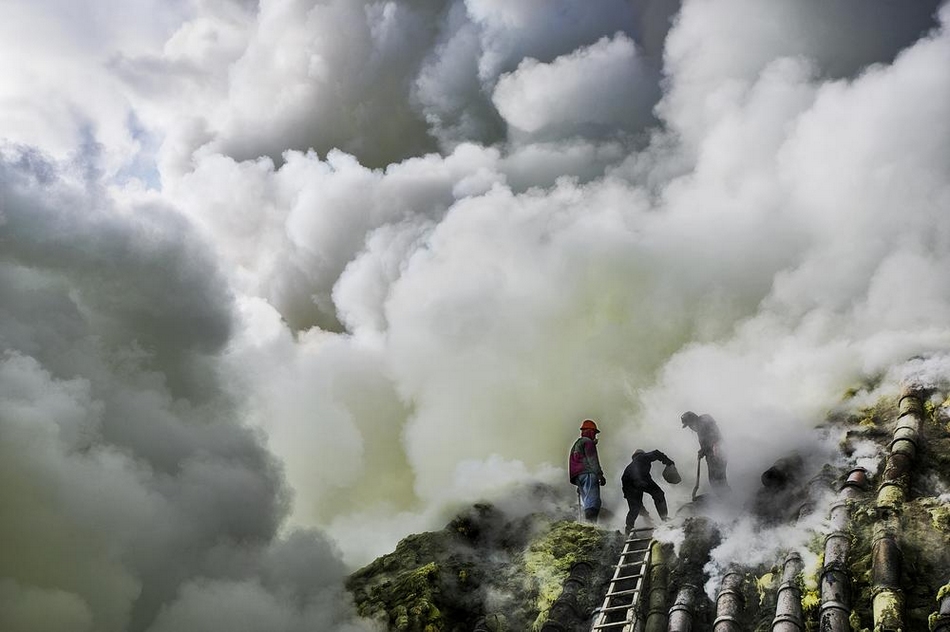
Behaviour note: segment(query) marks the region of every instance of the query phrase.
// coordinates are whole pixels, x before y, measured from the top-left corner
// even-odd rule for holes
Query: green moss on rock
[[[539,629],[546,619],[552,605],[562,592],[563,583],[575,563],[582,560],[596,560],[601,556],[604,543],[604,532],[592,526],[571,521],[562,521],[552,525],[546,533],[530,544],[523,557],[522,562],[525,576],[532,578],[536,585],[537,596],[536,603],[538,614],[531,626],[532,631]]]
[[[441,531],[412,535],[400,542],[392,553],[383,556],[351,575],[346,587],[353,593],[359,615],[381,621],[388,629],[409,632],[469,632],[479,623],[489,629],[508,632],[538,629],[545,621],[552,604],[560,596],[564,582],[575,563],[584,560],[596,568],[596,575],[605,583],[618,548],[612,542],[620,538],[619,532],[608,532],[593,526],[540,514],[535,514],[511,520],[489,505],[482,504],[460,514]]]

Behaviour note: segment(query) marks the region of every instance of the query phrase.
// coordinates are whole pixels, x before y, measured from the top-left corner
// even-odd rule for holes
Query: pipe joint
[[[873,600],[882,595],[895,597],[899,599],[903,597],[903,591],[900,587],[894,586],[878,585],[876,586],[872,586],[870,593]]]
[[[923,406],[919,397],[915,394],[905,394],[900,397],[898,404],[898,409],[901,415],[901,416],[915,412],[919,414],[923,413]]]
[[[820,614],[824,614],[826,611],[833,610],[839,611],[844,613],[849,617],[851,610],[849,606],[843,602],[834,600],[829,600],[821,604],[819,611]]]
[[[903,503],[905,495],[904,488],[898,483],[894,481],[887,481],[882,483],[879,489],[876,503],[877,509],[886,512],[894,512]]]
[[[803,629],[802,623],[799,617],[793,615],[785,614],[781,614],[776,616],[773,620],[772,624],[773,628],[778,624],[783,623],[789,623],[795,625],[799,629]]]
[[[834,531],[828,534],[825,539],[825,544],[838,540],[843,540],[850,543],[851,541],[851,533],[841,530],[837,530],[839,531]]]
[[[911,459],[915,458],[918,446],[916,437],[902,436],[896,437],[890,442],[889,450],[893,456],[904,455]]]
[[[862,467],[855,467],[848,472],[848,476],[842,484],[840,491],[851,487],[863,491],[867,489],[869,476],[867,470]]]
[[[833,514],[837,511],[846,510],[850,510],[850,504],[848,499],[839,499],[834,502],[829,510],[829,514]],[[843,487],[842,490],[847,488],[848,487]]]
[[[826,578],[829,578],[829,582],[840,582],[842,579],[847,580],[849,576],[848,573],[848,565],[846,561],[843,560],[826,563],[823,567],[819,577],[819,582],[820,584],[825,582]]]

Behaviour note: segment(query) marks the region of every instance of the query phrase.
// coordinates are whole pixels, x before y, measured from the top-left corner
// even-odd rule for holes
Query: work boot
[[[592,523],[596,523],[598,518],[599,513],[599,509],[595,508],[589,509],[584,509],[584,516],[586,521]]]

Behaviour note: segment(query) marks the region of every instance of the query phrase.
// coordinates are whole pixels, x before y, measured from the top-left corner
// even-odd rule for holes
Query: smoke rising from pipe
[[[666,2],[327,1],[138,0],[112,12],[92,3],[6,3],[0,14],[0,298],[0,408],[2,533],[16,555],[0,562],[0,628],[33,630],[40,615],[56,630],[356,629],[339,585],[348,568],[389,550],[406,533],[440,526],[456,506],[537,480],[565,487],[564,456],[582,418],[599,420],[609,506],[622,516],[617,480],[634,447],[661,448],[688,473],[697,446],[678,418],[687,408],[716,416],[730,448],[730,478],[738,495],[753,493],[760,472],[837,405],[845,391],[884,376],[878,392],[893,390],[907,368],[934,384],[947,381],[950,239],[944,215],[950,204],[950,7],[940,2],[694,0]],[[674,489],[673,506],[689,492]]]

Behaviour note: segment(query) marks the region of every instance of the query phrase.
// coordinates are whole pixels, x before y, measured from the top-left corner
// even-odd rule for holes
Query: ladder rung
[[[599,624],[593,626],[590,630],[598,630],[618,627],[623,626],[630,625],[630,622],[625,621],[616,622]]]
[[[611,593],[610,591],[604,596],[609,597],[624,596],[641,592],[641,588],[636,588],[634,589],[630,589]]]
[[[618,581],[637,579],[644,577],[644,573],[639,573],[641,574],[637,574],[625,576],[621,576],[617,577],[612,580],[614,582],[620,582]]]
[[[624,605],[603,607],[600,610],[600,612],[613,612],[623,610],[628,610],[633,607],[633,604]]]

